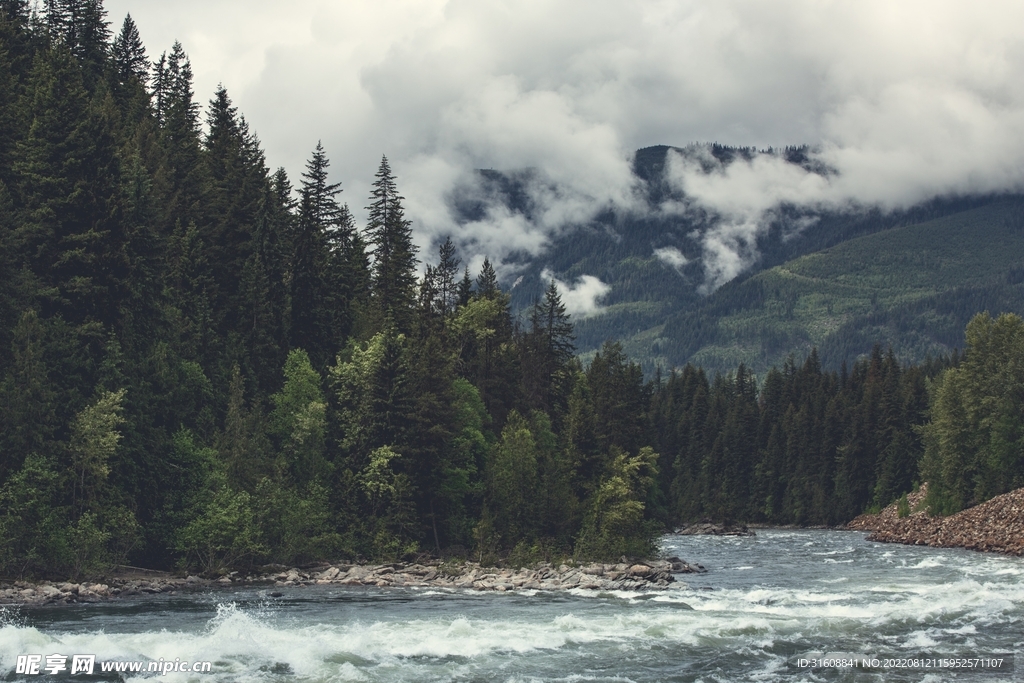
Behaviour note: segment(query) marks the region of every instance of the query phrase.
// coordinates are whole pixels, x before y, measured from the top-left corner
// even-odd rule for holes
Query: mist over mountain
[[[554,222],[551,207],[566,193],[537,169],[505,172],[485,168],[449,194],[449,207],[460,228],[453,235],[466,253],[486,252],[493,245],[480,237],[482,224],[501,222],[505,244],[518,245],[492,255],[504,285],[512,288],[513,309],[523,311],[535,302],[553,278],[577,324],[577,345],[585,357],[608,339],[621,340],[649,371],[698,360],[707,367],[725,371],[744,361],[762,370],[792,353],[800,357],[824,342],[829,348],[825,361],[834,367],[868,353],[875,342],[895,344],[902,359],[913,362],[960,346],[968,312],[925,332],[931,341],[906,341],[897,331],[872,328],[878,336],[852,330],[858,314],[848,311],[829,324],[854,341],[797,332],[775,333],[762,325],[754,331],[717,331],[718,319],[747,305],[735,302],[761,286],[745,282],[792,260],[874,234],[877,238],[864,247],[887,251],[887,231],[963,214],[995,204],[1009,210],[1016,205],[1005,192],[938,196],[903,207],[848,200],[826,187],[840,185],[839,174],[807,145],[762,150],[709,143],[683,147],[656,146],[638,150],[634,155],[632,205],[595,210],[592,220]],[[796,191],[776,193],[766,200],[762,189],[728,198],[711,192],[713,183],[742,184],[744,176],[767,172],[802,179],[804,195],[815,191],[821,200],[808,201]],[[979,309],[1018,310],[1017,299],[991,284],[985,295],[972,290],[971,299]],[[952,232],[973,231],[979,242],[1006,236],[989,234],[986,220],[953,222]],[[758,346],[757,351],[701,354],[702,343],[735,344],[747,336],[743,344]],[[927,291],[929,295],[967,287],[966,273],[961,269]],[[1006,281],[1017,247],[1003,244],[999,253],[1011,259],[991,264],[995,279]],[[919,242],[899,247],[920,254],[928,249],[929,227],[917,232]],[[1018,220],[998,212],[989,218],[997,224]],[[834,263],[835,274],[840,277],[844,264]],[[918,309],[929,306],[915,299]],[[763,303],[763,292],[753,298]],[[827,189],[810,187],[821,182]]]
[[[178,38],[192,57],[200,102],[223,84],[265,146],[268,158],[299,178],[307,153],[321,139],[332,162],[332,182],[340,182],[357,223],[365,220],[362,198],[382,151],[387,153],[403,189],[416,241],[424,255],[447,235],[476,249],[463,255],[475,274],[485,256],[500,263],[513,255],[546,255],[566,230],[649,209],[644,183],[634,172],[634,150],[659,143],[715,141],[766,148],[806,142],[810,164],[793,163],[780,154],[757,154],[727,165],[673,152],[665,181],[691,199],[681,210],[714,213],[718,228],[696,245],[659,245],[670,265],[700,255],[702,282],[710,291],[751,268],[779,206],[841,212],[851,207],[905,210],[936,197],[958,197],[1024,190],[1024,42],[1021,3],[999,0],[980,7],[963,3],[866,0],[855,5],[786,0],[766,4],[742,0],[658,2],[654,0],[538,0],[525,9],[490,0],[295,1],[285,13],[276,2],[215,0],[157,3],[111,0],[106,7],[114,19],[131,11],[153,58]],[[528,218],[497,201],[468,221],[452,210],[452,196],[489,190],[476,169],[494,169],[518,177],[532,208]],[[511,282],[513,269],[498,269]]]

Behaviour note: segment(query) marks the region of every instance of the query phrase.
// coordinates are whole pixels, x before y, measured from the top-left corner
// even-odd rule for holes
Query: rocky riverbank
[[[871,531],[868,540],[873,541],[937,547],[959,547],[978,551],[995,552],[1019,556],[1024,554],[1024,488],[1001,495],[983,503],[946,517],[933,517],[923,510],[917,510],[926,495],[926,485],[919,491],[908,496],[910,515],[899,517],[896,502],[875,515],[861,515],[848,524],[846,528]]]
[[[275,568],[245,575],[237,573],[211,580],[195,576],[179,577],[160,572],[120,572],[95,582],[28,582],[0,583],[0,604],[23,604],[34,605],[94,602],[127,596],[215,589],[232,586],[266,586],[275,597],[281,594],[275,587],[327,585],[390,587],[440,587],[500,592],[522,590],[656,590],[668,588],[675,580],[674,574],[704,572],[702,565],[692,565],[675,557],[667,559],[609,564],[595,563],[576,565],[542,563],[534,567],[517,569],[484,567],[472,562],[454,564],[437,561],[372,565],[342,564],[302,568]]]

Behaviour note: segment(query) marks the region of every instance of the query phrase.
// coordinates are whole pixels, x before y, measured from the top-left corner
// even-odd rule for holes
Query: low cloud
[[[270,165],[284,165],[294,180],[319,139],[332,159],[332,181],[340,181],[355,216],[362,219],[371,182],[382,152],[392,161],[420,247],[425,249],[448,233],[461,245],[466,262],[503,261],[512,253],[541,256],[558,234],[603,212],[640,212],[629,155],[641,146],[711,141],[762,148],[806,143],[834,174],[821,177],[766,154],[703,175],[676,159],[671,170],[694,207],[718,217],[717,227],[700,233],[708,291],[735,276],[756,259],[756,240],[781,202],[798,206],[895,208],[937,195],[1022,189],[1024,177],[1024,5],[1014,0],[968,3],[951,0],[862,0],[856,3],[738,0],[541,0],[516,6],[499,0],[298,0],[286,9],[268,0],[183,0],[177,3],[105,0],[116,31],[125,12],[131,11],[153,58],[178,38],[194,60],[197,100],[205,102],[222,81],[265,146]],[[527,218],[495,205],[462,226],[451,208],[451,193],[474,184],[474,168],[534,172],[526,192],[534,209]]]
[[[541,274],[542,281],[549,282],[553,280],[568,314],[574,318],[579,319],[585,318],[602,313],[605,309],[599,302],[611,291],[612,287],[593,275],[584,275],[576,279],[574,284],[566,283],[554,277],[553,273],[548,269],[544,269]]]
[[[655,249],[652,254],[659,260],[680,272],[689,262],[689,261],[678,248],[672,246]]]

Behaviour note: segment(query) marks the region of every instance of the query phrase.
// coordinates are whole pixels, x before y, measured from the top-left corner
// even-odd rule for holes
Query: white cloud
[[[553,273],[548,269],[544,269],[541,274],[542,281],[547,282],[554,281],[559,294],[568,314],[574,318],[581,319],[601,313],[605,309],[599,302],[611,291],[612,287],[593,275],[584,275],[578,278],[574,284],[564,282],[554,277]]]
[[[652,252],[655,257],[676,270],[680,270],[690,262],[678,248],[669,246],[669,247],[658,248]]]
[[[389,155],[421,246],[449,232],[466,247],[465,260],[500,259],[515,250],[541,254],[558,232],[607,208],[625,212],[636,208],[628,155],[639,146],[710,141],[763,147],[807,143],[839,174],[823,179],[766,156],[702,177],[677,165],[676,180],[700,205],[723,216],[722,228],[704,236],[704,259],[714,287],[749,265],[756,236],[779,201],[812,205],[876,204],[889,209],[942,193],[1021,189],[1024,177],[1024,5],[1013,0],[967,3],[950,0],[864,0],[854,3],[740,0],[541,0],[514,4],[499,0],[299,0],[286,6],[264,0],[106,1],[115,30],[130,9],[153,57],[179,38],[192,58],[199,101],[205,102],[222,81],[265,145],[271,165],[284,165],[296,181],[310,150],[322,139],[352,210],[360,217],[381,152]],[[532,222],[492,207],[481,220],[456,229],[445,197],[457,184],[473,185],[472,168],[536,169],[527,191],[535,209]]]

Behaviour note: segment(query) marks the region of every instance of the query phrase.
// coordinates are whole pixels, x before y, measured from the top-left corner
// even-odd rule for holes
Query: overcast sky
[[[422,245],[454,229],[444,201],[445,193],[473,168],[535,168],[562,189],[539,198],[545,209],[533,225],[496,209],[485,221],[463,228],[456,238],[495,258],[515,247],[542,254],[553,231],[606,205],[630,209],[633,185],[628,156],[641,146],[709,141],[762,147],[804,143],[820,146],[822,157],[841,173],[828,181],[764,160],[701,177],[683,162],[672,165],[677,184],[724,218],[725,230],[705,240],[706,260],[733,253],[739,261],[719,260],[721,282],[743,267],[740,251],[777,201],[903,205],[938,193],[1020,188],[1024,179],[1024,2],[757,0],[372,0],[267,2],[263,0],[106,0],[112,29],[131,11],[152,59],[180,39],[193,64],[197,96],[205,103],[221,82],[262,140],[271,167],[285,166],[295,180],[318,139],[323,141],[345,199],[360,217],[381,153],[388,154]]]

